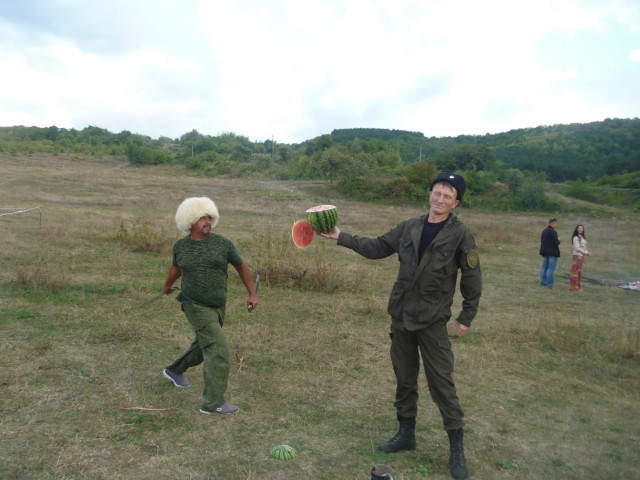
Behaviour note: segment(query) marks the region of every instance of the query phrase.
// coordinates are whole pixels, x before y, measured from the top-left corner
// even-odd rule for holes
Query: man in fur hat
[[[249,294],[247,304],[252,309],[258,305],[258,299],[252,280],[251,272],[233,243],[225,237],[211,232],[219,220],[218,210],[214,202],[206,197],[194,197],[185,199],[178,207],[175,218],[178,229],[188,234],[173,245],[171,265],[162,290],[166,294],[172,293],[174,281],[181,277],[181,291],[177,298],[196,335],[195,340],[185,352],[163,371],[164,376],[173,382],[177,388],[191,385],[183,374],[187,369],[203,363],[204,386],[203,404],[199,411],[206,414],[229,414],[237,412],[240,408],[225,401],[224,396],[227,389],[230,365],[228,344],[222,329],[227,298],[228,264],[233,264]]]

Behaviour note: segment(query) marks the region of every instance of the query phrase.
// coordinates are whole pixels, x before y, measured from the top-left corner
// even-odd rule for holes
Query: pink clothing
[[[571,269],[571,276],[570,281],[571,289],[578,292],[581,288],[581,283],[582,269],[584,262],[584,256],[590,254],[586,248],[586,239],[581,235],[576,235],[572,237],[573,249],[573,261]]]
[[[584,257],[580,255],[573,255],[573,264],[572,262],[570,281],[571,289],[578,292],[581,288],[581,284],[582,268],[584,261]]]

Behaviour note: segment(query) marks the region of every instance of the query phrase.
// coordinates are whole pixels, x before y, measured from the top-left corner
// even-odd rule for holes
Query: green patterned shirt
[[[212,233],[206,239],[199,241],[194,241],[188,236],[177,241],[173,246],[172,252],[173,258],[173,265],[179,267],[182,273],[181,292],[176,299],[183,303],[192,303],[209,307],[222,307],[226,305],[227,297],[228,263],[237,268],[243,263],[243,259],[234,244],[226,237]]]

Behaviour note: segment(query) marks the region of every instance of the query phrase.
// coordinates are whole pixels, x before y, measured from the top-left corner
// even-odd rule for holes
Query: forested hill
[[[330,134],[335,144],[358,139],[365,142],[380,141],[393,146],[400,154],[405,165],[421,159],[435,158],[439,154],[463,145],[474,145],[490,147],[495,153],[496,159],[506,168],[545,172],[551,181],[558,182],[581,178],[597,178],[601,176],[640,171],[640,119],[607,119],[603,121],[584,124],[554,125],[512,130],[502,133],[477,136],[463,135],[455,137],[426,137],[422,133],[398,130],[370,129],[336,129]]]
[[[253,156],[266,164],[260,168],[274,167],[274,174],[283,178],[308,178],[328,174],[331,179],[335,175],[387,174],[398,172],[398,168],[422,161],[427,161],[439,167],[460,170],[512,169],[543,173],[551,182],[596,179],[604,176],[640,172],[640,118],[628,119],[608,119],[594,123],[545,126],[512,130],[504,133],[450,137],[427,137],[423,133],[400,130],[372,128],[339,129],[298,144],[280,144],[269,140],[257,142],[232,132],[211,136],[193,130],[175,139],[164,137],[156,139],[126,131],[114,133],[92,125],[82,130],[60,128],[53,126],[44,128],[19,126],[0,127],[0,152],[19,153],[49,152],[54,153],[72,152],[99,155],[127,155],[132,164],[185,163],[189,168],[205,169],[211,174],[241,174],[244,166]]]

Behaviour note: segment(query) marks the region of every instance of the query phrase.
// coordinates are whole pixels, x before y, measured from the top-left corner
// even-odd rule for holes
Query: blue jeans
[[[554,275],[557,263],[558,257],[550,256],[543,257],[543,262],[540,274],[540,281],[541,286],[546,286],[551,289],[554,287]]]

